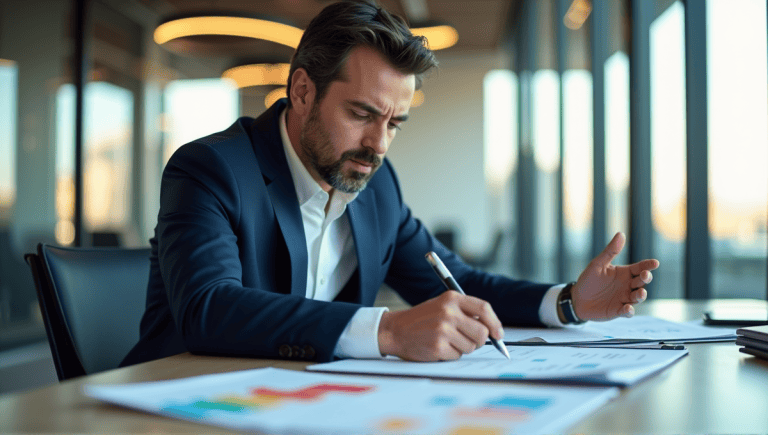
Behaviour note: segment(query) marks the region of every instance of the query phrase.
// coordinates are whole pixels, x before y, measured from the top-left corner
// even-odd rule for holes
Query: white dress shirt
[[[325,209],[329,196],[312,177],[296,153],[290,141],[286,126],[286,108],[279,118],[280,132],[287,161],[296,190],[301,212],[307,247],[308,259],[306,297],[314,300],[332,301],[348,282],[358,265],[354,241],[346,209],[347,204],[356,199],[358,193],[345,193],[335,189],[331,191],[329,208],[326,215]],[[384,307],[362,307],[354,315],[342,333],[333,354],[342,358],[381,358],[378,342],[378,329],[382,314],[389,310]],[[558,317],[556,307],[557,297],[564,284],[554,286],[547,291],[539,309],[539,317],[542,322],[550,326],[563,326]]]

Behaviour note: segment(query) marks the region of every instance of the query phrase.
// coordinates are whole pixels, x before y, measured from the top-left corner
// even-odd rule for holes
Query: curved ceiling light
[[[286,85],[289,76],[290,64],[286,63],[277,63],[273,64],[263,63],[258,64],[253,64],[234,67],[227,70],[222,74],[222,78],[234,80],[238,88],[254,86],[273,85]]]
[[[431,26],[415,27],[410,29],[413,34],[419,36],[423,36],[427,39],[429,48],[434,51],[451,47],[457,43],[459,38],[458,32],[452,26],[446,25],[433,25]]]
[[[154,39],[157,44],[163,44],[174,39],[191,36],[206,35],[213,35],[236,36],[260,39],[270,41],[291,47],[295,49],[298,45],[304,30],[289,25],[257,18],[226,16],[198,16],[174,19],[163,23],[157,27],[154,33]]]
[[[272,106],[276,101],[282,98],[287,98],[287,87],[283,86],[283,87],[278,88],[271,91],[265,96],[265,106],[268,108]]]

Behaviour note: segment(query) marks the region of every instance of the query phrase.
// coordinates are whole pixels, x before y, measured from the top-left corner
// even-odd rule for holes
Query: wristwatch
[[[579,319],[574,310],[571,292],[572,288],[575,284],[575,281],[567,284],[559,294],[557,303],[565,319],[565,324],[581,324],[586,322],[584,320]]]

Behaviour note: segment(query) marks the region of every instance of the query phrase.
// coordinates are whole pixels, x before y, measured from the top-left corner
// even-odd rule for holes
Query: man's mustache
[[[347,160],[353,160],[371,165],[373,167],[379,167],[382,163],[382,158],[375,153],[365,149],[359,150],[351,150],[346,152],[342,154],[342,161]]]

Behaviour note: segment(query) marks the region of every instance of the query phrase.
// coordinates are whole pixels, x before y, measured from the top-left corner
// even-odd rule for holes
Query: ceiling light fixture
[[[563,20],[566,27],[573,30],[577,30],[580,29],[590,15],[592,7],[589,0],[573,0],[573,1],[565,15]]]
[[[425,98],[425,96],[422,90],[416,90],[412,99],[411,106],[412,107],[417,107],[421,106],[424,102]]]
[[[459,36],[456,29],[449,25],[434,25],[430,26],[415,27],[410,29],[413,34],[419,36],[423,36],[427,38],[429,48],[434,51],[451,47],[458,42]]]
[[[267,20],[256,18],[229,16],[195,16],[168,20],[157,27],[154,33],[154,39],[157,44],[162,44],[175,39],[191,36],[210,35],[236,36],[266,40],[291,47],[295,49],[298,45],[304,30],[289,25]]]
[[[231,16],[223,15],[206,15],[181,17],[169,19],[158,26],[154,33],[154,41],[161,45],[176,39],[194,36],[212,35],[219,36],[233,36],[258,39],[274,42],[293,48],[297,48],[303,34],[303,30],[290,25],[264,19],[244,16]],[[459,38],[458,33],[454,27],[446,24],[425,24],[421,26],[416,26],[410,29],[414,35],[426,37],[430,49],[437,50],[448,48],[456,44]]]
[[[265,105],[268,109],[270,107],[281,98],[287,98],[287,87],[283,86],[283,87],[278,88],[271,91],[265,96]]]
[[[290,68],[290,64],[286,63],[276,63],[272,64],[266,63],[253,64],[238,66],[228,69],[222,74],[222,78],[233,80],[239,88],[254,86],[273,85],[279,85],[283,86],[287,84]]]

